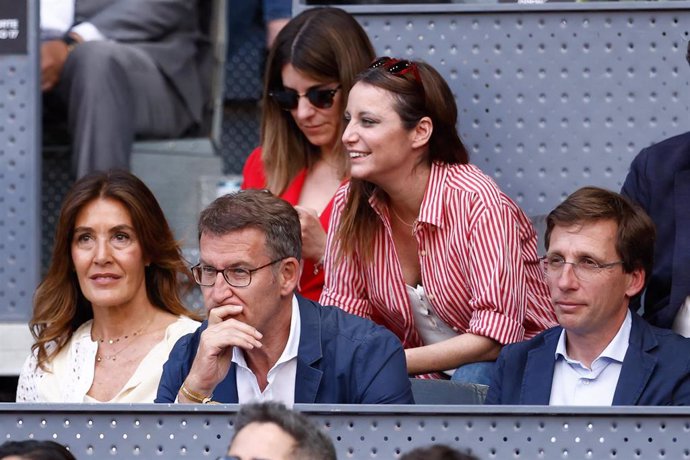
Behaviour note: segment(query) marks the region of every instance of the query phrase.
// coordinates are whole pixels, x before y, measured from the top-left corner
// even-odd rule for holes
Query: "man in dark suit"
[[[619,194],[594,187],[586,187],[575,192],[548,215],[545,239],[547,254],[542,260],[559,326],[545,331],[531,340],[506,346],[499,356],[494,377],[486,399],[487,404],[575,405],[690,405],[690,341],[666,329],[660,329],[650,325],[629,309],[630,301],[642,291],[646,277],[652,267],[654,238],[654,225],[644,211]]]
[[[48,10],[48,5],[60,2],[47,2],[42,6],[41,85],[46,95],[44,102],[51,116],[66,111],[68,127],[71,135],[75,169],[78,176],[97,170],[116,168],[128,169],[131,149],[135,137],[178,137],[201,122],[203,99],[199,66],[210,62],[207,46],[199,30],[198,0],[64,0],[55,12]],[[74,14],[65,18],[62,24],[56,21],[60,13],[73,7]]]
[[[690,131],[670,138],[642,150],[633,161],[621,191],[625,195],[645,209],[656,225],[658,238],[656,242],[654,254],[654,266],[643,298],[645,319],[658,327],[671,328],[686,336],[690,334],[689,318],[679,318],[680,323],[674,326],[674,322],[680,309],[690,294],[690,213],[687,208],[690,201]],[[690,64],[690,41],[686,58]]]
[[[298,215],[291,205],[265,191],[245,190],[218,198],[201,213],[199,224],[200,263],[192,269],[194,276],[201,289],[209,317],[196,332],[180,339],[174,347],[164,368],[155,402],[207,402],[242,403],[277,399],[289,406],[295,403],[400,403],[414,403],[403,350],[399,340],[387,329],[334,307],[322,306],[294,294],[301,273],[301,233]]]

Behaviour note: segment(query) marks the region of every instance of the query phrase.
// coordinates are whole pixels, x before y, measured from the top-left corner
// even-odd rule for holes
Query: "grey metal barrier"
[[[339,459],[393,459],[416,447],[442,443],[470,452],[482,459],[690,459],[690,408],[634,407],[600,408],[456,406],[362,406],[295,405],[296,409],[304,412],[333,439]],[[78,459],[93,458],[147,459],[172,458],[214,459],[224,454],[233,435],[233,421],[238,405],[200,406],[174,405],[47,405],[1,404],[0,409],[1,441],[29,439],[51,440],[67,445]]]
[[[0,321],[0,375],[14,373],[26,353],[31,342],[26,322],[31,313],[31,299],[39,278],[40,238],[40,195],[39,191],[41,174],[39,149],[40,142],[39,117],[40,111],[38,61],[38,2],[31,0],[0,0]]]
[[[605,2],[525,4],[482,3],[410,4],[401,1],[371,2],[354,0],[341,7],[353,13],[365,28],[379,54],[426,60],[440,71],[453,89],[460,112],[459,131],[470,151],[471,161],[488,173],[530,215],[546,214],[567,195],[583,185],[596,185],[619,191],[633,157],[644,147],[671,136],[690,130],[690,67],[684,59],[690,34],[690,2]],[[295,14],[310,6],[328,2],[295,0],[292,7]]]

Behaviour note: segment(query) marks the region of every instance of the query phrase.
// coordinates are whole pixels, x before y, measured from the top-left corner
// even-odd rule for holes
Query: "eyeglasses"
[[[390,74],[405,78],[405,75],[411,74],[419,85],[423,87],[417,64],[408,60],[403,60],[386,56],[378,58],[369,66],[369,69],[383,68]]]
[[[250,286],[252,274],[262,269],[281,261],[287,257],[283,257],[272,261],[259,267],[252,269],[248,269],[236,267],[231,267],[223,269],[216,269],[215,267],[199,264],[195,265],[191,270],[198,285],[207,287],[215,285],[218,273],[222,273],[224,279],[230,286],[238,288]]]
[[[568,262],[562,256],[556,255],[548,255],[541,258],[540,261],[544,272],[547,277],[555,278],[561,275],[565,265],[571,265],[574,273],[577,278],[582,281],[589,281],[593,279],[603,271],[610,268],[625,263],[622,261],[618,261],[606,263],[600,263],[588,258],[581,259],[576,262]]]
[[[281,109],[287,111],[293,110],[297,108],[299,103],[299,98],[306,97],[313,106],[317,108],[324,109],[332,107],[336,93],[341,89],[341,84],[332,89],[324,89],[316,87],[308,89],[305,94],[301,94],[292,89],[275,90],[268,93],[273,98]]]

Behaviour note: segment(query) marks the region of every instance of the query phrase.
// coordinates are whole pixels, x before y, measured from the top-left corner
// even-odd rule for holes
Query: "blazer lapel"
[[[613,400],[612,405],[637,405],[644,390],[656,366],[657,359],[647,352],[657,346],[657,342],[653,335],[641,318],[633,312],[631,330],[628,348],[624,359]]]
[[[322,358],[321,339],[321,322],[318,310],[312,303],[299,296],[298,296],[301,324],[301,330],[299,342],[295,387],[295,403],[315,403],[323,373],[322,371],[312,366]]]
[[[236,364],[232,363],[225,379],[220,382],[214,391],[214,400],[226,403],[238,403],[239,400],[238,395],[236,379]]]
[[[521,391],[520,404],[537,405],[548,405],[549,403],[555,363],[554,355],[560,332],[563,329],[559,328],[547,334],[543,337],[544,342],[540,346],[529,351],[525,368]]]

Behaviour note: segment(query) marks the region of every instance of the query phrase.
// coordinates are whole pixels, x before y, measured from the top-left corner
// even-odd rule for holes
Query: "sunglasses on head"
[[[422,81],[418,71],[417,65],[413,61],[399,59],[385,56],[378,58],[369,66],[369,69],[383,68],[389,73],[393,75],[405,78],[404,75],[411,74],[419,85],[422,85]]]
[[[306,97],[313,106],[317,108],[324,109],[332,107],[336,92],[342,88],[339,84],[336,88],[330,89],[324,89],[316,87],[310,89],[304,94],[300,94],[296,91],[292,89],[287,89],[275,90],[268,93],[273,98],[281,109],[287,111],[297,109],[299,102],[299,98]]]

